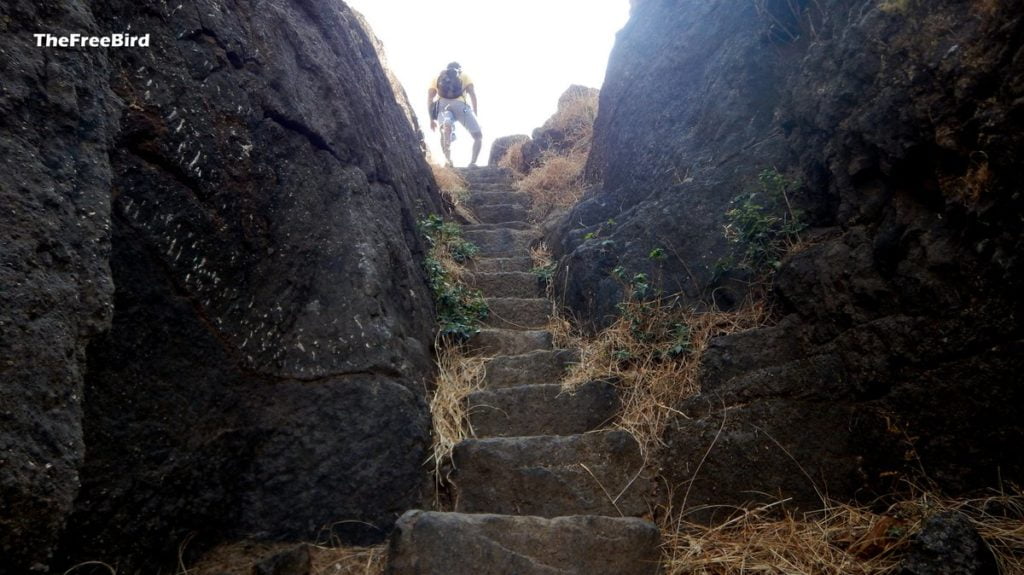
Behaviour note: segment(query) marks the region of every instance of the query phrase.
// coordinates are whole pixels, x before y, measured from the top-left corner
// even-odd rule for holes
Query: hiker
[[[443,153],[446,159],[446,166],[453,166],[450,155],[450,145],[452,138],[453,121],[458,121],[468,130],[474,140],[470,167],[475,167],[482,145],[482,134],[476,117],[477,109],[477,99],[472,79],[462,71],[459,62],[451,62],[432,83],[428,91],[428,103],[431,120],[431,130],[436,131],[439,117],[442,122],[441,140]],[[467,103],[465,95],[469,95],[472,106]]]

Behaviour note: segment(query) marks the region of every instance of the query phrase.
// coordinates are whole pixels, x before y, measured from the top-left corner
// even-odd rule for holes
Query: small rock
[[[935,516],[927,520],[920,531],[914,536],[900,575],[997,575],[998,571],[992,554],[979,534],[964,515],[954,512],[947,512]]]

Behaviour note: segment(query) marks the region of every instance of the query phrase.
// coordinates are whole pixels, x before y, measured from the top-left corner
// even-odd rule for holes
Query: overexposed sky
[[[345,0],[348,5],[363,14],[385,47],[388,64],[404,86],[436,161],[442,158],[436,132],[430,132],[426,108],[426,93],[430,83],[449,61],[458,61],[474,81],[479,101],[479,119],[485,142],[478,164],[486,164],[491,140],[513,134],[529,134],[554,113],[559,95],[573,83],[600,88],[616,33],[628,20],[629,0],[533,0],[501,1],[485,0],[456,2],[432,0]],[[457,167],[470,163],[472,138],[459,124],[451,155]]]

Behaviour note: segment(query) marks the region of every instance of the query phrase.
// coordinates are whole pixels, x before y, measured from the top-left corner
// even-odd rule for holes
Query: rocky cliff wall
[[[703,394],[678,407],[693,419],[679,419],[667,435],[662,461],[669,481],[689,493],[688,505],[742,503],[758,492],[820,507],[819,493],[843,499],[883,493],[908,474],[955,493],[1024,478],[1024,461],[1015,447],[1024,435],[1020,422],[1021,308],[1021,144],[1024,11],[1015,3],[942,1],[702,2],[677,0],[638,3],[612,54],[601,99],[588,175],[599,189],[570,213],[550,240],[560,259],[558,285],[567,304],[594,326],[605,324],[623,290],[608,272],[616,266],[661,277],[666,291],[682,291],[688,301],[730,307],[746,293],[744,283],[717,276],[714,264],[730,252],[722,230],[732,199],[757,188],[757,174],[771,168],[801,183],[789,199],[807,214],[803,249],[785,258],[775,275],[773,296],[780,320],[775,326],[716,340],[704,357]],[[668,257],[656,263],[646,256],[656,246]]]
[[[5,549],[25,550],[4,567],[19,574],[33,563],[43,564],[66,519],[58,564],[103,559],[125,573],[152,572],[171,562],[186,539],[186,553],[225,538],[313,539],[329,535],[357,543],[382,539],[399,513],[418,503],[430,422],[422,396],[432,369],[433,308],[419,261],[424,249],[414,222],[442,207],[415,131],[398,104],[369,35],[345,4],[299,0],[287,2],[211,1],[170,5],[99,0],[59,9],[25,2],[4,7],[4,24],[19,43],[8,65],[23,82],[3,92],[6,164],[22,183],[5,178],[4,196],[16,199],[13,226],[5,226],[4,284],[21,286],[17,292],[4,290],[4,354],[16,362],[5,369],[4,408],[14,425],[4,425],[5,454],[19,466],[4,469],[4,490],[23,507],[4,508]],[[38,31],[150,34],[150,47],[99,51],[38,49],[24,35]],[[81,490],[67,519],[80,474]]]
[[[88,341],[110,326],[113,285],[109,266],[111,170],[106,152],[117,117],[106,82],[109,68],[105,54],[39,50],[31,34],[46,30],[96,31],[97,26],[84,2],[68,2],[54,7],[26,1],[11,1],[0,6],[0,33],[4,41],[0,63],[0,254],[0,555],[0,572],[22,573],[45,564],[78,490],[78,471],[83,458],[82,421],[83,382]]]

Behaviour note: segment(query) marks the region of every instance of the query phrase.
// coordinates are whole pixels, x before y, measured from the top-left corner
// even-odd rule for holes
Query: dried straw
[[[461,347],[437,342],[436,347],[439,355],[437,360],[438,372],[435,388],[430,398],[430,407],[433,423],[434,438],[430,461],[435,473],[435,481],[438,486],[445,482],[444,472],[456,444],[473,435],[466,408],[466,397],[471,393],[482,388],[485,369],[486,358],[467,355]]]
[[[899,572],[906,552],[914,535],[929,517],[951,511],[963,514],[977,530],[995,557],[1000,573],[1007,575],[1024,573],[1024,495],[1019,490],[1014,494],[975,499],[946,499],[925,493],[892,505],[880,514],[870,508],[834,503],[821,510],[797,516],[781,510],[782,501],[753,509],[741,510],[729,521],[711,527],[689,522],[681,515],[669,512],[662,519],[663,545],[663,574],[668,575],[734,575],[754,573],[825,575],[883,575]]]
[[[628,301],[623,304],[623,312],[615,322],[593,338],[570,337],[580,350],[580,363],[574,366],[562,385],[569,390],[594,379],[610,379],[617,382],[623,406],[615,426],[633,434],[645,455],[661,443],[661,437],[670,419],[678,413],[675,407],[683,400],[699,392],[698,375],[701,355],[714,337],[734,333],[763,325],[768,321],[768,313],[763,302],[750,302],[734,311],[697,311],[678,307],[674,298],[662,298],[648,302]],[[688,343],[686,351],[673,357],[664,352],[676,342],[675,326],[686,326]]]

